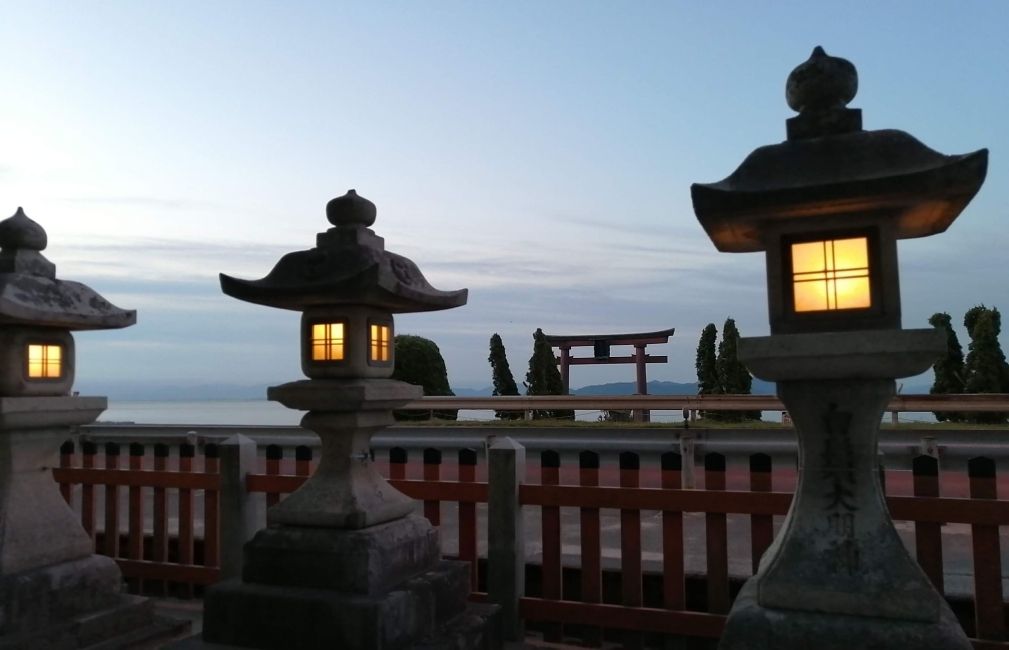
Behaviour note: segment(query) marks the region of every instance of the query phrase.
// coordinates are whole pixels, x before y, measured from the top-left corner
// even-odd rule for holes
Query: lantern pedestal
[[[777,390],[795,424],[799,440],[799,483],[788,515],[779,534],[762,559],[757,574],[745,584],[730,613],[719,650],[808,648],[812,638],[820,650],[856,648],[905,648],[909,650],[965,650],[972,648],[951,610],[904,547],[890,519],[878,477],[877,439],[881,417],[894,392],[895,379],[921,373],[946,348],[943,333],[932,330],[885,330],[782,335],[740,340],[739,357],[758,378],[777,382]]]
[[[189,625],[157,618],[148,599],[122,593],[122,574],[113,559],[94,554],[94,543],[59,492],[50,470],[58,464],[58,448],[70,436],[69,426],[91,423],[106,407],[105,397],[0,397],[0,647],[7,649],[54,647],[72,649],[107,643],[110,648],[171,635],[187,630]]]
[[[294,382],[269,388],[268,397],[294,409],[308,410],[301,424],[319,434],[323,448],[319,467],[301,488],[267,511],[268,527],[259,531],[244,549],[242,579],[223,582],[209,589],[204,600],[203,639],[190,639],[177,648],[215,647],[329,649],[402,648],[468,650],[492,650],[499,647],[497,606],[469,604],[469,564],[442,560],[437,532],[425,518],[414,515],[415,503],[390,485],[375,469],[370,454],[370,436],[393,422],[392,410],[422,396],[421,388],[389,379],[331,379]]]

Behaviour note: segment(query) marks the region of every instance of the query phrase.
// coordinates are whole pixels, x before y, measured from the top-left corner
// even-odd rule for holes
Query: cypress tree
[[[709,323],[702,331],[697,349],[695,366],[697,375],[698,394],[701,395],[722,393],[717,371],[716,350],[717,328],[713,323]],[[720,415],[720,411],[703,411],[701,417],[717,419]]]
[[[958,394],[964,392],[964,360],[963,351],[956,334],[951,325],[951,317],[947,312],[933,314],[928,321],[932,326],[943,331],[946,337],[947,347],[945,354],[933,364],[934,382],[930,390],[930,394]],[[947,421],[956,422],[963,421],[965,414],[954,412],[939,412],[933,412],[938,421]]]
[[[564,394],[562,381],[555,356],[551,347],[541,329],[537,328],[533,336],[534,340],[534,346],[525,383],[527,395],[560,395]],[[574,410],[539,410],[533,412],[534,419],[547,418],[553,418],[574,419]]]
[[[392,378],[398,380],[421,386],[425,396],[453,396],[454,394],[449,385],[446,366],[438,346],[432,341],[423,337],[412,335],[397,335],[394,340],[395,350],[395,362]],[[394,416],[400,420],[423,420],[430,419],[430,413],[420,412],[395,411]],[[433,411],[435,418],[455,420],[458,412],[454,410]]]
[[[506,355],[506,351],[501,338],[499,334],[495,333],[491,336],[488,360],[492,368],[493,396],[519,396],[518,388],[511,371]],[[513,420],[522,418],[521,412],[513,411],[495,411],[495,416],[500,419]]]
[[[1000,314],[996,308],[987,309],[982,305],[968,310],[964,321],[971,338],[969,349],[964,366],[964,390],[968,393],[993,393],[1006,392],[1009,387],[1009,369],[998,339],[1000,331]],[[968,415],[969,421],[979,423],[992,423],[1003,424],[1007,422],[1007,414],[978,412]]]
[[[738,343],[740,336],[733,318],[727,318],[722,329],[722,337],[719,343],[716,364],[717,375],[722,394],[750,394],[752,385],[752,378],[748,370],[738,359]],[[724,411],[722,417],[725,421],[738,421],[746,419],[753,419],[760,420],[760,411]]]

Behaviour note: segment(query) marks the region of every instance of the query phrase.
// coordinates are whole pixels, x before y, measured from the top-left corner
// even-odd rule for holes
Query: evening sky
[[[352,187],[378,205],[376,229],[391,250],[413,258],[438,289],[470,288],[469,305],[453,311],[398,317],[397,331],[432,337],[443,349],[453,386],[481,387],[490,384],[486,342],[494,331],[503,337],[516,378],[521,383],[537,326],[550,333],[608,333],[677,328],[671,344],[650,351],[669,355],[670,364],[649,366],[649,378],[691,382],[700,329],[733,316],[744,336],[768,333],[763,256],[717,254],[693,216],[688,186],[725,178],[753,148],[784,139],[786,76],[817,44],[858,66],[860,87],[852,106],[862,109],[865,128],[901,128],[945,154],[991,148],[988,181],[960,219],[942,236],[900,242],[904,327],[924,327],[933,311],[949,311],[957,323],[968,308],[980,302],[1009,310],[1006,221],[1009,125],[1009,2],[816,3],[804,2],[30,2],[0,2],[3,98],[0,102],[0,218],[20,206],[46,228],[59,277],[87,282],[119,306],[138,309],[138,325],[124,331],[78,334],[79,383],[100,380],[264,384],[298,378],[298,314],[241,303],[220,294],[217,273],[259,278],[286,252],[310,247],[326,223],[324,203]],[[632,380],[630,366],[575,368],[572,385]]]

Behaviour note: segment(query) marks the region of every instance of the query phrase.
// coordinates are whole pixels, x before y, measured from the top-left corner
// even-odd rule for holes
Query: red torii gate
[[[579,365],[631,363],[636,364],[636,394],[647,395],[646,363],[668,363],[668,356],[647,355],[646,346],[650,344],[665,344],[674,333],[674,328],[664,330],[651,332],[624,334],[590,335],[544,335],[549,344],[560,349],[561,354],[558,360],[565,395],[569,392],[570,365]],[[610,348],[615,345],[634,345],[634,356],[610,356]],[[594,353],[592,357],[571,357],[572,347],[593,347]],[[640,416],[635,419],[648,421],[648,411],[640,411]]]

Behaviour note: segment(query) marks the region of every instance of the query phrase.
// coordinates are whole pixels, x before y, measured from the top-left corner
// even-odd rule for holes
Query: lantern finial
[[[26,215],[21,207],[18,207],[16,213],[9,218],[0,222],[0,248],[13,250],[24,249],[38,251],[44,250],[47,245],[47,234],[41,226]]]
[[[374,203],[358,195],[354,189],[350,189],[345,195],[332,199],[326,206],[327,219],[336,227],[351,227],[362,226],[367,228],[374,224],[377,211]]]
[[[845,59],[828,55],[821,46],[817,46],[808,59],[791,72],[786,83],[786,100],[790,108],[800,113],[798,117],[788,119],[788,136],[790,140],[840,134],[861,130],[861,112],[857,109],[849,109],[845,106],[856,96],[858,85],[857,70],[851,62]]]

